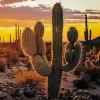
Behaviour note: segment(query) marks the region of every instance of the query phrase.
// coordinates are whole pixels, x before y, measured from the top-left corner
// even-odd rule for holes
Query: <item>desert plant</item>
[[[9,48],[8,49],[6,52],[7,62],[17,63],[15,62],[17,62],[19,57],[19,53],[13,49]]]
[[[52,99],[59,97],[58,96],[61,82],[62,74],[63,71],[67,72],[70,71],[75,68],[78,64],[80,57],[81,51],[81,47],[79,43],[74,43],[76,42],[78,37],[78,33],[76,29],[73,27],[70,28],[67,35],[69,42],[66,48],[66,52],[65,56],[68,63],[69,64],[63,65],[62,64],[62,40],[63,22],[63,11],[61,6],[60,3],[58,3],[54,5],[52,12],[52,18],[53,36],[53,55],[52,64],[50,68],[47,62],[45,58],[44,59],[44,55],[41,51],[42,55],[38,52],[38,49],[45,49],[44,48],[43,44],[40,48],[38,44],[38,48],[37,47],[37,43],[36,39],[38,36],[33,34],[33,32],[28,28],[25,29],[22,35],[22,40],[21,42],[22,48],[24,51],[30,58],[32,64],[37,73],[43,76],[48,76],[48,98],[49,100]],[[40,24],[35,32],[39,32],[34,34],[40,34],[41,40],[43,43],[42,37],[43,31],[41,31],[41,28],[43,24]]]
[[[6,65],[7,63],[6,58],[0,58],[0,72],[4,72],[5,70]]]
[[[85,42],[84,45],[84,63],[86,59],[86,53],[88,50],[88,43],[91,41],[92,33],[90,29],[90,33],[89,35],[88,28],[87,15],[85,13],[85,25],[86,29],[84,33]]]
[[[32,71],[15,71],[15,80],[18,84],[22,86],[25,85],[29,85],[33,84],[35,86],[40,85],[41,86],[45,86],[44,82],[45,83],[46,82],[46,78],[43,77],[36,73]]]

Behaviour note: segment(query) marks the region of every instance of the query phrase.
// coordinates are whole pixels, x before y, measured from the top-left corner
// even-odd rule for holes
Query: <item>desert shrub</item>
[[[5,67],[7,62],[6,63],[6,58],[0,58],[0,72],[4,72],[5,71]]]
[[[36,86],[37,85],[43,86],[46,84],[44,84],[46,80],[47,79],[43,77],[36,73],[32,71],[18,71],[16,72],[15,73],[15,78],[16,82],[20,85],[23,85],[32,84]]]
[[[86,89],[90,86],[88,86],[88,82],[83,78],[79,78],[81,79],[74,80],[73,83],[76,88],[81,89]]]
[[[100,68],[98,67],[93,67],[91,68],[85,68],[84,73],[89,76],[90,80],[91,81],[98,82],[98,79],[100,79]]]
[[[16,63],[17,62],[19,57],[19,53],[13,49],[10,48],[9,50],[9,47],[6,53],[7,61],[8,62]]]

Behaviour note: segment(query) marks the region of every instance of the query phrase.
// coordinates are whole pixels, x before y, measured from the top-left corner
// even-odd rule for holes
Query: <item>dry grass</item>
[[[7,62],[17,63],[15,62],[17,62],[19,57],[19,53],[13,49],[12,48],[8,48],[8,50],[6,52]]]
[[[7,63],[6,58],[2,57],[4,58],[0,58],[0,72],[4,72],[6,63]]]
[[[46,84],[45,85],[46,79],[46,78],[41,76],[38,74],[32,71],[16,71],[15,74],[15,81],[20,85],[34,84],[35,85],[45,86]]]

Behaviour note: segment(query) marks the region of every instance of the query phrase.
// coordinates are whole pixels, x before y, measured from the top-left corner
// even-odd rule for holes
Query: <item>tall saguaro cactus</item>
[[[10,44],[12,42],[11,35],[10,33],[9,40],[10,38]]]
[[[16,41],[18,39],[17,30],[17,24],[15,24],[15,33]]]
[[[88,44],[91,40],[92,35],[92,31],[90,29],[90,35],[88,29],[88,25],[87,14],[85,14],[85,31],[84,32],[85,44],[84,43],[85,46],[84,51],[85,49],[84,54],[84,62],[86,59],[86,53],[88,50]]]
[[[84,37],[86,42],[87,43],[91,41],[91,35],[92,37],[91,29],[90,31],[90,35],[88,31],[88,26],[87,15],[85,13],[85,27],[86,29],[84,33]]]
[[[62,65],[62,41],[63,23],[63,11],[61,6],[60,3],[56,3],[53,8],[52,13],[52,18],[53,36],[53,53],[52,64],[50,68],[44,56],[45,51],[44,40],[43,42],[42,37],[44,33],[44,27],[42,23],[41,22],[37,22],[34,28],[34,35],[30,28],[26,28],[23,33],[22,35],[21,42],[22,48],[26,54],[30,57],[31,62],[34,68],[37,73],[43,76],[48,76],[48,100],[50,100],[58,97],[59,92],[61,83],[62,73],[63,71],[67,72],[70,71],[78,65],[80,57],[81,51],[81,47],[79,43],[74,43],[76,42],[78,37],[78,33],[76,29],[73,27],[72,26],[68,32],[68,35],[67,35],[69,42],[66,48],[66,52],[65,57],[68,64],[64,65]]]

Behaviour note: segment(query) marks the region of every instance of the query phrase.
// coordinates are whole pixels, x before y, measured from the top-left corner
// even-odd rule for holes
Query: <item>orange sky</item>
[[[0,36],[2,37],[2,41],[4,36],[5,40],[5,41],[9,41],[9,37],[10,33],[12,36],[12,40],[15,39],[15,23],[17,23],[20,27],[22,31],[26,27],[31,27],[32,31],[34,27],[34,26],[37,21],[42,21],[42,24],[43,22],[45,28],[45,32],[44,37],[43,36],[44,41],[51,41],[52,39],[52,34],[51,15],[52,9],[55,3],[59,2],[61,1],[61,5],[63,9],[64,17],[64,21],[63,36],[63,40],[66,41],[67,41],[67,32],[70,26],[72,26],[76,27],[79,33],[79,40],[84,40],[84,33],[85,29],[84,16],[86,13],[88,16],[88,28],[92,30],[92,39],[98,36],[100,36],[99,30],[100,24],[100,12],[98,4],[99,6],[100,4],[100,0],[96,0],[96,3],[95,0],[88,1],[86,0],[76,0],[78,1],[73,0],[0,0]],[[91,2],[91,5],[87,4],[90,2]]]
[[[63,40],[66,41],[67,39],[67,32],[70,26],[72,26],[76,27],[79,33],[79,38],[77,39],[82,40],[84,40],[84,33],[85,27],[84,23],[78,23],[78,24],[73,23],[71,24],[64,24],[63,33]],[[6,27],[0,27],[0,36],[4,37],[5,39],[5,41],[9,41],[9,37],[10,33],[12,36],[12,40],[14,38],[15,40],[15,29],[14,24],[13,22],[13,27],[9,27],[5,26]],[[92,39],[98,36],[100,36],[100,34],[98,30],[100,29],[100,24],[98,20],[96,21],[99,23],[89,23],[88,26],[90,30],[91,28],[92,32]],[[47,41],[51,41],[52,39],[52,27],[51,23],[47,24],[44,24],[45,29],[45,33],[43,37],[44,40]],[[30,22],[25,21],[21,21],[21,23],[19,24],[23,24],[26,25],[23,23],[26,23],[29,28],[30,26],[33,31],[35,21],[28,21]],[[20,28],[23,32],[24,27],[20,27]],[[1,23],[0,23],[1,26],[3,24]],[[20,26],[22,25],[18,25]]]

